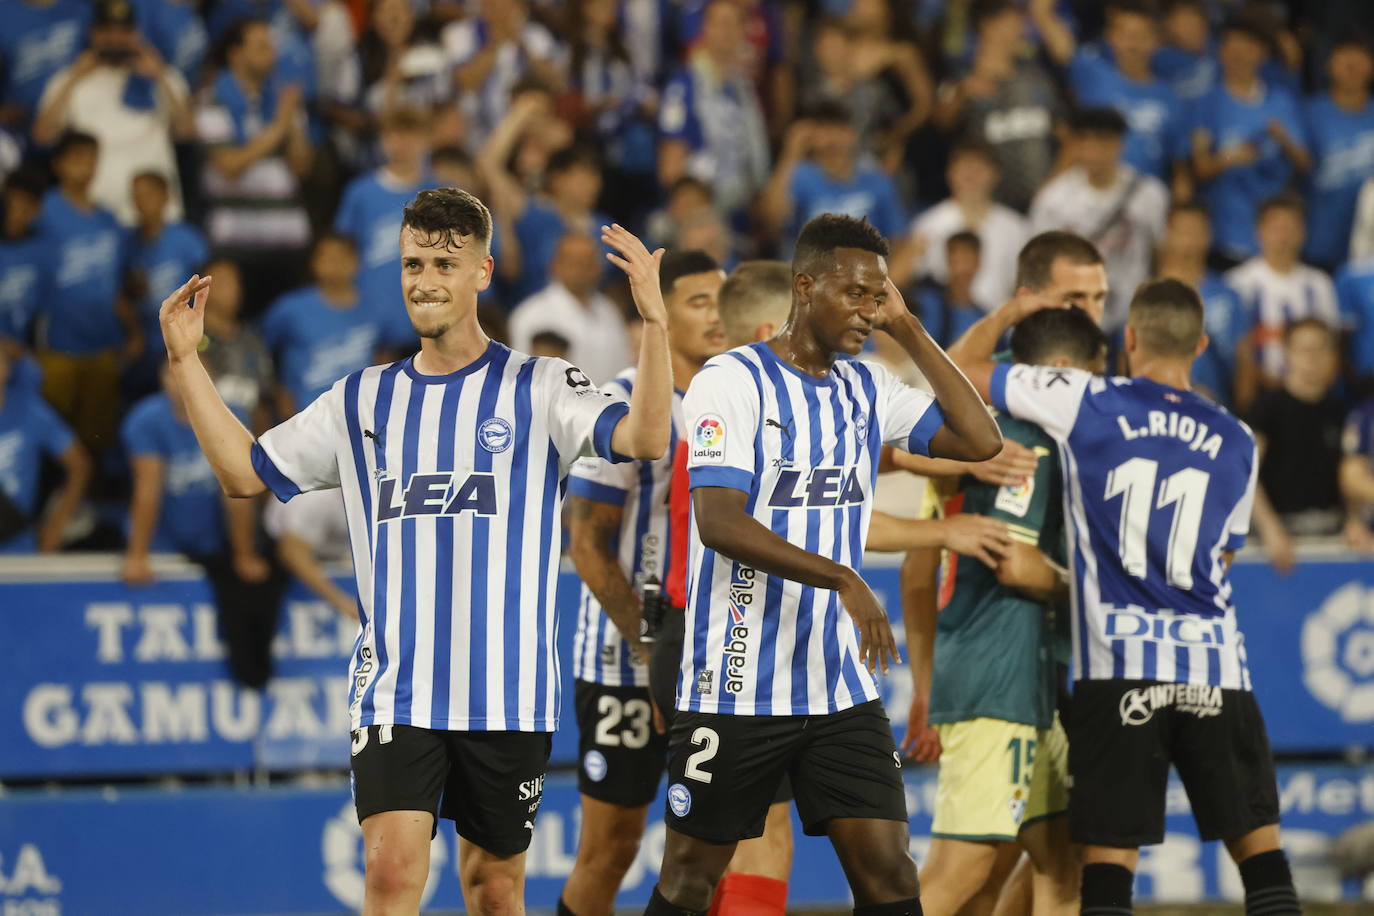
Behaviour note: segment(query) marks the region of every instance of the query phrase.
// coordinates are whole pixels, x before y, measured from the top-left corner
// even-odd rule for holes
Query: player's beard
[[[418,337],[422,338],[435,339],[443,337],[454,325],[450,322],[441,323],[426,327],[422,327],[414,322],[412,322],[412,326]]]

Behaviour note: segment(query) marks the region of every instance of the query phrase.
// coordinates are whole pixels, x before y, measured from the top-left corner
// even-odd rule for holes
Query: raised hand
[[[632,294],[639,313],[645,321],[666,324],[666,310],[659,284],[659,268],[665,249],[659,249],[651,253],[639,238],[617,224],[602,227],[602,241],[620,254],[608,252],[606,258],[626,273],[629,280]]]
[[[910,317],[910,312],[901,293],[889,277],[885,285],[886,298],[880,307],[874,326],[880,329],[886,328],[899,318]]]
[[[159,314],[159,319],[169,360],[176,361],[186,358],[197,352],[204,336],[204,313],[212,277],[193,275],[189,280],[163,300]]]
[[[837,590],[843,608],[854,622],[859,632],[859,652],[861,661],[872,674],[880,667],[884,674],[889,673],[889,662],[900,663],[900,658],[888,615],[879,604],[871,589],[858,574],[854,572],[845,584]]]
[[[997,568],[999,561],[1011,546],[1009,530],[1005,523],[976,514],[958,513],[940,521],[945,540],[944,546],[954,552],[975,558],[991,568]]]

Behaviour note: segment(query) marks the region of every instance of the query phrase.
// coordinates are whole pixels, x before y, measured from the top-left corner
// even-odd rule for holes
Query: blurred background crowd
[[[160,301],[195,271],[214,275],[203,352],[228,402],[257,431],[292,413],[352,370],[416,347],[400,292],[397,238],[403,205],[421,188],[449,184],[476,192],[494,212],[496,278],[480,302],[489,335],[533,354],[566,356],[601,383],[631,362],[636,331],[624,286],[602,257],[598,226],[616,220],[660,246],[705,249],[727,267],[744,259],[787,256],[798,226],[821,211],[866,216],[892,243],[891,274],[936,339],[946,344],[1012,293],[1016,252],[1033,233],[1069,228],[1102,250],[1112,283],[1105,323],[1115,333],[1137,283],[1158,273],[1195,283],[1205,299],[1211,347],[1197,365],[1197,385],[1252,423],[1265,448],[1262,475],[1274,512],[1256,524],[1276,565],[1292,566],[1294,538],[1341,536],[1358,551],[1374,546],[1374,402],[1364,403],[1374,369],[1374,4],[1350,2],[972,0],[0,0],[0,551],[123,550],[126,581],[150,581],[149,553],[174,550],[201,560],[224,589],[270,584],[277,562],[260,548],[258,506],[223,502],[174,393],[161,387]],[[303,522],[266,518],[286,557],[323,550],[331,507]]]

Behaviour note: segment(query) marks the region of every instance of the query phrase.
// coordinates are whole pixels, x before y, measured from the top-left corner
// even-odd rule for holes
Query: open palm
[[[197,351],[203,338],[205,306],[211,281],[211,276],[193,275],[189,280],[163,300],[159,314],[159,318],[169,359],[176,360],[189,356]]]

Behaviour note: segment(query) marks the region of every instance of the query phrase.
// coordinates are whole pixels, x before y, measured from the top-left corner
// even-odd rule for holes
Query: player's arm
[[[671,435],[671,411],[673,386],[665,307],[659,285],[659,265],[665,250],[661,249],[651,253],[636,236],[618,225],[602,226],[602,241],[619,253],[608,252],[606,258],[626,272],[636,306],[643,320],[643,329],[635,383],[631,392],[629,412],[617,424],[612,434],[611,447],[616,454],[636,459],[657,460],[667,451]]]
[[[1034,312],[1051,305],[1028,296],[1017,295],[974,323],[947,351],[949,357],[965,375],[984,400],[991,404],[992,373],[997,364],[992,360],[999,341],[1009,329]]]
[[[946,549],[973,557],[994,568],[1011,543],[1006,523],[977,515],[960,513],[944,519],[904,519],[874,510],[871,520],[865,549],[877,552],[901,552],[922,548]]]
[[[1254,487],[1251,522],[1259,535],[1272,565],[1282,574],[1290,573],[1296,563],[1296,548],[1292,537],[1271,502],[1263,485],[1256,480]],[[1262,462],[1267,446],[1266,438],[1261,434],[1255,433],[1256,453],[1255,462],[1257,466]]]
[[[1002,451],[993,458],[983,462],[968,462],[917,455],[887,446],[883,450],[883,464],[879,473],[890,470],[903,470],[928,478],[959,477],[968,473],[981,481],[998,486],[1016,486],[1035,473],[1038,458],[1034,452],[1015,440],[1004,438]]]
[[[1002,438],[996,423],[985,408],[977,391],[925,330],[919,319],[909,312],[898,290],[889,281],[879,317],[880,327],[898,341],[912,358],[930,385],[944,417],[944,423],[930,439],[929,449],[931,456],[971,461],[982,461],[995,457],[1002,449]]]
[[[907,730],[900,747],[905,755],[919,762],[930,763],[938,759],[941,750],[938,738],[928,726],[928,714],[933,675],[933,651],[935,643],[938,602],[938,573],[940,562],[940,550],[933,548],[922,548],[909,552],[902,565],[900,575],[903,619],[912,685],[912,703],[909,712]]]
[[[225,494],[231,497],[252,497],[267,489],[252,466],[251,454],[254,438],[223,401],[200,360],[197,351],[204,334],[204,314],[211,278],[194,276],[163,301],[159,315],[171,371],[180,392],[197,439]]]
[[[1037,601],[1043,602],[1068,600],[1069,592],[1068,574],[1067,569],[1055,563],[1036,547],[1023,542],[1013,541],[996,566],[997,577],[1000,584],[1016,590]]]
[[[832,560],[797,547],[761,524],[746,510],[748,493],[728,486],[701,486],[693,488],[693,509],[702,545],[734,560],[769,574],[802,584],[835,591],[859,630],[861,659],[871,672],[880,666],[886,674],[889,660],[900,662],[889,620],[870,589],[856,571]]]
[[[615,544],[620,534],[624,507],[574,494],[569,496],[569,555],[579,576],[591,591],[616,627],[626,644],[637,657],[641,656],[640,625],[642,614],[640,602],[620,563]]]

